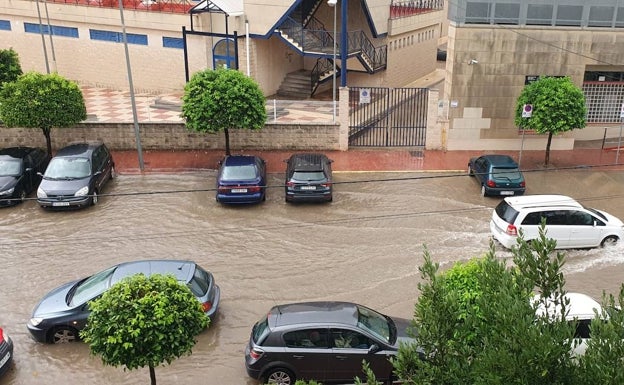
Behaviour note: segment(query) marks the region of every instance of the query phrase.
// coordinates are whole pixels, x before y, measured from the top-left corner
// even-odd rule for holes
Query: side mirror
[[[29,167],[25,169],[25,172],[29,172],[33,170],[33,168],[31,167]]]
[[[370,346],[368,350],[368,354],[373,354],[379,351],[380,349],[380,347],[376,344],[374,344]]]

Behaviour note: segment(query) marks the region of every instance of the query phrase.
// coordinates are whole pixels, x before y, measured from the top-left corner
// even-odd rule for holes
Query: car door
[[[328,380],[333,381],[345,381],[352,382],[357,375],[360,379],[366,378],[362,368],[363,359],[367,361],[378,380],[386,380],[391,377],[392,369],[392,365],[390,359],[392,352],[384,349],[384,345],[373,339],[357,331],[348,329],[338,328],[332,328],[330,333],[332,345],[332,354],[330,357],[329,365],[332,369]]]
[[[602,240],[602,229],[604,229],[604,222],[596,218],[589,213],[582,210],[570,210],[568,214],[568,222],[570,229],[570,238],[569,247],[590,247],[599,245]]]
[[[283,338],[285,348],[283,353],[272,353],[279,355],[272,360],[275,361],[281,361],[287,363],[296,369],[298,377],[304,379],[308,380],[312,379],[321,382],[326,380],[329,367],[329,357],[332,352],[329,346],[329,330],[326,328],[308,328],[295,330],[284,333]]]
[[[475,168],[474,172],[476,177],[480,182],[482,185],[488,178],[488,174],[489,162],[484,158],[478,158],[475,162]]]

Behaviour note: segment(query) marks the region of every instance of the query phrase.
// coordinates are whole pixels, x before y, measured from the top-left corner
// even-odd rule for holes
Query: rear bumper
[[[513,196],[522,195],[524,194],[526,189],[524,188],[498,188],[500,187],[493,188],[485,186],[486,191],[487,195],[506,196]]]
[[[262,193],[256,193],[252,194],[243,194],[239,195],[223,194],[216,194],[216,200],[221,203],[230,204],[244,204],[257,203],[262,201],[264,194]]]
[[[490,230],[493,237],[507,249],[511,249],[511,247],[517,243],[517,237],[509,235],[499,228],[492,219],[490,222]]]
[[[333,196],[332,192],[314,193],[304,193],[288,192],[287,190],[285,197],[286,201],[291,202],[327,202],[331,201]]]

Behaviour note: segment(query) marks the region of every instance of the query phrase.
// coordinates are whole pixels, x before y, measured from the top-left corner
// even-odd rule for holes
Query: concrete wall
[[[600,63],[624,63],[624,50],[613,48],[624,45],[624,33],[611,29],[589,28],[585,29],[540,27],[524,27],[514,29],[510,26],[459,26],[451,24],[448,37],[447,74],[445,81],[443,99],[449,103],[449,122],[448,149],[518,149],[522,145],[529,150],[533,145],[541,147],[546,140],[544,136],[533,135],[522,144],[522,138],[514,123],[515,103],[525,85],[525,77],[529,75],[568,75],[580,88],[586,67]],[[589,129],[575,130],[553,138],[553,149],[572,149],[575,138],[582,136],[585,140],[602,138],[602,130]],[[614,67],[621,71],[622,65]],[[477,63],[470,64],[473,58]]]

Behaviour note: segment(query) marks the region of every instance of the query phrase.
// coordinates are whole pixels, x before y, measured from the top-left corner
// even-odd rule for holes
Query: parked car
[[[226,157],[218,164],[220,165],[217,178],[217,187],[216,200],[221,203],[234,204],[240,204],[257,203],[266,200],[266,162],[261,158],[257,156],[243,155],[231,155]]]
[[[13,354],[14,346],[12,341],[8,334],[0,327],[0,375],[4,374],[10,367],[13,359]]]
[[[481,196],[499,195],[506,196],[517,195],[521,195],[525,193],[526,186],[524,177],[517,164],[510,156],[504,155],[483,155],[479,157],[471,158],[468,164],[468,174],[475,177],[481,186]]]
[[[36,189],[41,180],[41,173],[43,173],[48,165],[49,159],[47,152],[39,148],[25,147],[12,147],[0,150],[0,206],[9,206],[17,204],[21,202],[32,192]]]
[[[213,318],[217,312],[220,299],[220,288],[216,285],[213,275],[192,261],[164,260],[147,260],[123,263],[111,267],[86,278],[69,282],[49,292],[35,307],[27,327],[35,341],[53,343],[62,343],[71,342],[79,339],[79,331],[85,327],[89,313],[88,302],[97,298],[123,278],[141,273],[147,276],[154,274],[170,274],[176,277],[179,282],[186,284],[201,303],[207,316]]]
[[[543,218],[546,222],[547,237],[556,240],[558,249],[573,248],[588,248],[615,244],[624,236],[623,221],[603,211],[586,207],[569,197],[561,195],[528,195],[519,197],[507,197],[496,206],[492,214],[490,225],[491,234],[506,248],[510,248],[516,244],[519,231],[523,231],[525,240],[536,239],[539,235],[539,229]]]
[[[323,383],[334,382],[353,382],[355,376],[363,377],[362,361],[366,359],[379,381],[389,381],[393,376],[393,368],[390,358],[396,356],[400,341],[411,343],[415,340],[406,334],[410,324],[409,320],[389,317],[361,305],[345,302],[303,302],[275,306],[253,326],[250,338],[245,350],[245,360],[247,373],[251,377],[265,382],[279,384],[293,384],[298,380],[315,380]]]
[[[97,204],[98,198],[106,182],[114,177],[114,162],[111,154],[106,145],[100,142],[84,143],[73,144],[60,149],[52,159],[47,167],[37,191],[37,200],[42,208],[79,208]]]
[[[285,177],[285,198],[286,202],[314,202],[316,201],[329,202],[333,200],[332,174],[331,161],[326,155],[318,153],[298,153],[291,155],[287,162]]]

